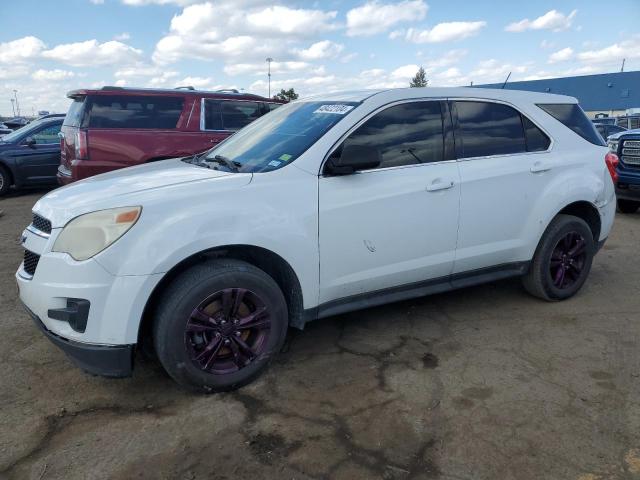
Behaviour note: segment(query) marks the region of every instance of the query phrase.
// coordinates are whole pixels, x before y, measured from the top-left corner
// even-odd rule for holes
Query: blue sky
[[[66,91],[76,88],[109,85],[160,87],[187,85],[208,89],[235,88],[267,95],[265,58],[272,57],[272,90],[293,87],[303,95],[334,90],[406,86],[418,67],[423,65],[432,86],[454,86],[502,81],[512,71],[511,80],[515,80],[619,71],[622,58],[627,58],[625,70],[640,70],[640,0],[618,0],[611,4],[587,0],[540,0],[533,2],[466,0],[336,1],[312,2],[249,0],[26,0],[3,3],[0,19],[0,114],[11,114],[13,90],[17,89],[22,113],[30,114],[35,110],[67,111]]]

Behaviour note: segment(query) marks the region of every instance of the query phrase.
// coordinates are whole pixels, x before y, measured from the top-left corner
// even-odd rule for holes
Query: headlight
[[[618,147],[618,141],[609,141],[608,143],[609,151],[615,153],[617,153]]]
[[[79,261],[89,259],[108,247],[125,234],[137,221],[143,207],[124,207],[92,212],[77,217],[69,222],[57,238],[52,251],[57,252],[67,253]]]

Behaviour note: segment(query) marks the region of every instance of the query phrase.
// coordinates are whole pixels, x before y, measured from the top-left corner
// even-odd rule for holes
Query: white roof
[[[416,98],[440,98],[463,97],[470,98],[504,100],[510,102],[551,103],[577,103],[576,99],[568,96],[526,91],[499,89],[493,89],[466,87],[426,87],[422,88],[408,88],[369,90],[348,91],[319,94],[304,98],[300,101],[332,101],[361,102],[376,95],[376,100],[381,100],[380,96],[389,101]]]

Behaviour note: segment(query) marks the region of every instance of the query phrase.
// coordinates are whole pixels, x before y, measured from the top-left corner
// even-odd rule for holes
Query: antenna
[[[501,88],[502,89],[504,89],[510,77],[512,72],[509,72],[509,73],[506,78]]]
[[[624,72],[624,69],[626,58],[623,58],[621,69],[620,71],[621,73]]]

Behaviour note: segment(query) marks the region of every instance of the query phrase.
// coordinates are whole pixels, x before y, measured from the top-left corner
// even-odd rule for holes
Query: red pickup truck
[[[65,184],[116,169],[169,158],[192,155],[209,149],[252,121],[280,106],[282,102],[255,95],[240,93],[234,90],[209,92],[195,90],[191,88],[166,90],[154,89],[134,89],[118,87],[105,87],[92,90],[85,89],[71,91],[66,95],[73,100],[60,131],[61,145],[61,161],[57,175],[58,183]]]

